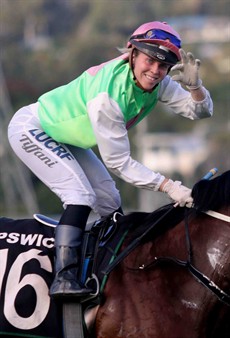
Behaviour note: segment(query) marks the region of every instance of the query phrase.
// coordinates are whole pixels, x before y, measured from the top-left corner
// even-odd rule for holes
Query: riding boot
[[[89,295],[93,291],[82,284],[78,279],[79,278],[78,274],[80,266],[80,261],[82,238],[82,229],[74,226],[60,224],[57,226],[55,236],[55,247],[56,251],[55,270],[55,277],[50,289],[49,295],[56,298],[69,296],[78,297],[84,297]]]

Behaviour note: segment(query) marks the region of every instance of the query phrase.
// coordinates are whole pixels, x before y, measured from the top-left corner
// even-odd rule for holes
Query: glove
[[[173,206],[178,206],[178,204],[181,207],[187,206],[185,207],[191,208],[193,204],[193,199],[191,196],[191,189],[188,188],[182,185],[180,181],[175,181],[175,182],[170,179],[163,187],[162,190],[162,192],[167,193],[170,198],[177,203]]]
[[[172,71],[178,70],[179,74],[172,76],[172,80],[177,81],[185,85],[186,85],[189,90],[193,90],[197,89],[201,87],[202,83],[201,79],[199,77],[199,71],[200,65],[201,63],[199,59],[195,59],[192,53],[188,52],[186,55],[186,52],[182,49],[180,49],[180,52],[182,63],[176,65],[172,67]]]

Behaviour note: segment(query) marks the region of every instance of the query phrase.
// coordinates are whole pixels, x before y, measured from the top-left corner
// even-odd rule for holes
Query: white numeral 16
[[[50,298],[48,294],[48,286],[42,277],[36,274],[27,274],[21,280],[21,272],[24,264],[32,259],[36,259],[39,263],[41,268],[51,273],[52,269],[51,262],[47,256],[40,256],[41,251],[37,249],[32,249],[18,255],[9,272],[6,283],[4,308],[3,309],[4,315],[8,322],[16,328],[28,330],[36,327],[42,323],[48,313],[50,304]],[[18,293],[25,285],[30,285],[34,290],[36,294],[36,305],[32,314],[28,317],[21,317],[17,312],[15,306],[15,300]],[[0,252],[0,299],[2,298],[1,295],[3,278],[7,263],[8,249],[2,249]],[[23,305],[27,307],[27,304]]]

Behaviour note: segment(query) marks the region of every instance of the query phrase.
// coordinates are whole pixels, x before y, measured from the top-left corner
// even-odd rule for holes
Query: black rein
[[[188,257],[187,261],[180,260],[176,258],[172,257],[155,257],[153,262],[152,262],[147,265],[143,265],[138,268],[139,269],[145,270],[150,268],[161,262],[171,262],[175,263],[180,266],[187,268],[189,271],[195,278],[197,280],[201,283],[213,293],[218,297],[218,299],[227,305],[230,306],[230,295],[228,294],[220,288],[211,280],[204,274],[194,267],[192,263],[192,247],[190,235],[189,231],[188,216],[189,213],[187,208],[186,212],[184,225],[185,225],[186,242]]]

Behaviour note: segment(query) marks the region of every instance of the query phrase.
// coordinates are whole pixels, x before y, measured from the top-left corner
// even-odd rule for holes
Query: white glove
[[[175,70],[179,71],[179,74],[172,76],[172,80],[177,81],[187,86],[188,89],[193,90],[197,89],[201,87],[202,83],[201,79],[199,77],[199,70],[201,62],[199,59],[195,59],[192,53],[190,52],[186,53],[183,49],[180,49],[181,61],[183,63],[177,64],[171,68],[172,71],[176,71]]]
[[[183,207],[185,206],[191,208],[193,204],[193,199],[191,196],[191,189],[188,188],[182,185],[180,181],[173,181],[170,179],[164,185],[161,191],[167,193],[170,198],[177,203],[174,206],[180,205],[178,206]]]

